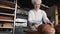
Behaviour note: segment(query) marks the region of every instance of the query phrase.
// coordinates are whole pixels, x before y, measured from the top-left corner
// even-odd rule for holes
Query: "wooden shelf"
[[[2,13],[0,13],[0,14],[5,15],[14,16],[14,14]]]
[[[14,22],[14,20],[8,20],[0,19],[0,21],[5,21],[10,22]]]
[[[1,28],[14,28],[12,27],[0,27]]]
[[[0,6],[0,8],[3,8],[15,10],[15,8],[13,8],[5,6]]]

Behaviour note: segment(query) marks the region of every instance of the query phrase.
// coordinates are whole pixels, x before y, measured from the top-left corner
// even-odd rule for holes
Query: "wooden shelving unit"
[[[56,5],[55,6],[55,16],[56,24],[60,24],[60,6]]]
[[[0,4],[0,33],[1,31],[4,32],[8,32],[8,31],[12,33],[13,34],[14,24],[15,12],[15,8],[13,8],[16,6],[14,5],[16,4],[12,4],[14,7],[13,7],[12,8],[11,6],[11,2],[10,4],[7,0],[6,2],[2,1]],[[8,5],[7,6],[7,4],[8,4]]]

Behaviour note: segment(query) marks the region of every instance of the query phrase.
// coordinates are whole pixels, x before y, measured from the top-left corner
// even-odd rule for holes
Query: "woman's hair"
[[[42,1],[43,0],[31,0],[33,5],[35,2],[39,2],[41,5]]]

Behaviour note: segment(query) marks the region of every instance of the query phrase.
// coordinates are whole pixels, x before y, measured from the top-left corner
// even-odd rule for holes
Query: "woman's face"
[[[38,10],[40,7],[40,3],[36,1],[34,4],[34,9]]]

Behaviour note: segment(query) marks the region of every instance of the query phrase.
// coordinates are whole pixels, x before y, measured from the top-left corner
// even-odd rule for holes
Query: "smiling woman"
[[[28,20],[30,24],[31,22],[30,26],[31,24],[31,29],[33,30],[37,30],[35,29],[40,25],[44,23],[42,22],[43,20],[45,24],[49,23],[49,24],[53,25],[52,24],[48,18],[46,12],[45,11],[40,9],[42,0],[33,0],[32,2],[34,3],[32,3],[34,7],[33,9],[29,11],[28,16]],[[34,24],[34,25],[33,26],[33,24]]]

